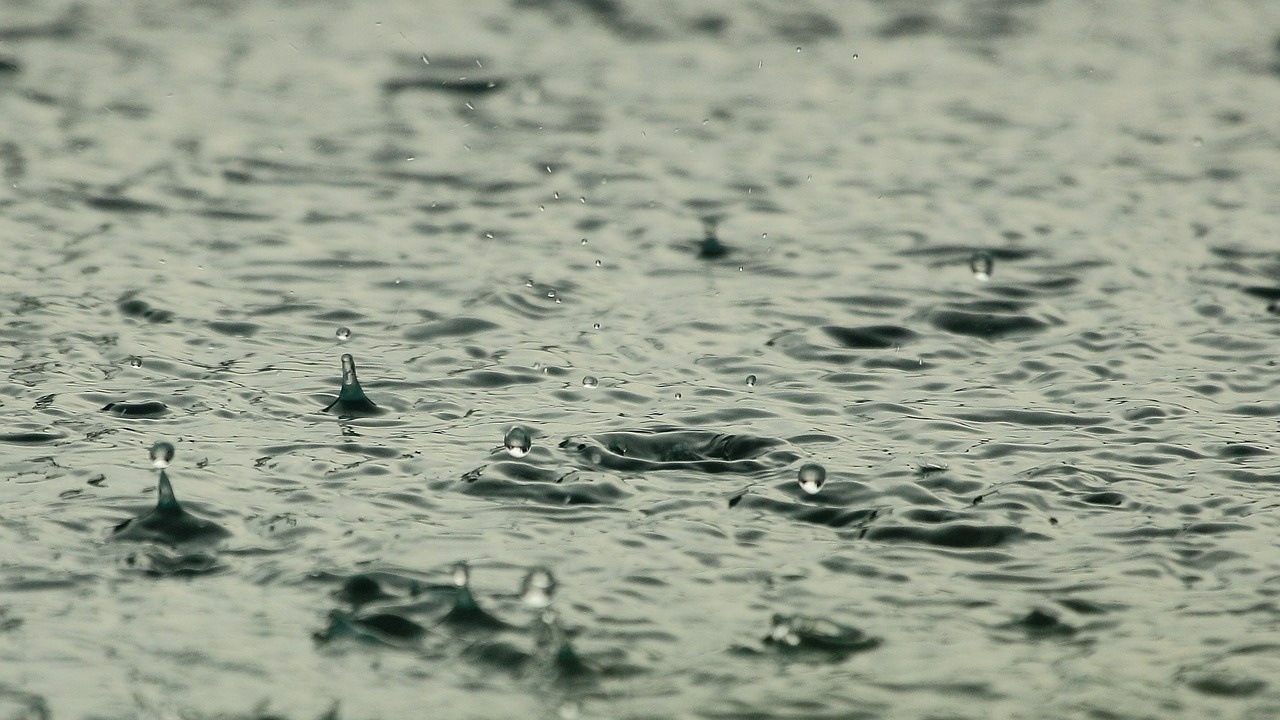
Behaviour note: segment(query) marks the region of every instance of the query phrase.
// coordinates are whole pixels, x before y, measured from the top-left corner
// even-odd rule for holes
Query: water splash
[[[169,478],[163,466],[156,465],[161,468],[157,485],[157,503],[155,508],[149,512],[121,523],[113,529],[113,538],[127,541],[152,542],[175,547],[191,544],[211,544],[230,536],[229,532],[214,522],[195,516],[184,509],[176,498]],[[158,447],[160,456],[166,465],[173,459],[173,447],[169,443],[159,442],[150,449],[154,465]]]
[[[772,618],[770,631],[763,641],[766,645],[784,652],[813,652],[825,654],[835,660],[843,659],[855,653],[871,650],[879,646],[882,641],[856,628],[842,625],[826,619],[794,615],[775,614]]]
[[[335,413],[342,417],[362,417],[381,414],[383,411],[366,396],[358,380],[353,356],[349,354],[344,354],[341,359],[342,369],[342,384],[339,395],[334,401],[324,408],[325,412]]]
[[[469,567],[465,562],[458,562],[452,570],[452,579],[455,590],[454,605],[442,619],[441,623],[461,628],[498,630],[508,627],[508,624],[482,609],[475,599],[469,585],[470,574]]]
[[[556,586],[554,575],[546,568],[538,567],[529,571],[523,579],[520,592],[521,601],[531,607],[539,609],[549,607],[552,601]]]

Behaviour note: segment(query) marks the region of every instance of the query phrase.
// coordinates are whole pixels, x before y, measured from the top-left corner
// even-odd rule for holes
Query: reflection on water
[[[1276,594],[1280,592],[1276,351],[1280,261],[1274,239],[1280,146],[1269,121],[1280,81],[1280,6],[1223,3],[1168,12],[1164,3],[856,2],[753,3],[536,0],[301,4],[262,0],[182,5],[16,0],[0,8],[0,222],[4,235],[4,512],[0,516],[0,717],[421,717],[511,717],[1272,717],[1280,713]]]

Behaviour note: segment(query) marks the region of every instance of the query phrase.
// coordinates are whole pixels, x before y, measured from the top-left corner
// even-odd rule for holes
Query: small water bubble
[[[137,356],[133,356],[129,358],[129,363],[131,367],[135,368],[139,368],[142,366],[143,362],[141,358]]]
[[[591,389],[598,387],[599,382],[597,378],[593,376],[585,376],[582,380],[583,387]]]
[[[991,254],[985,251],[978,251],[973,254],[970,260],[970,268],[975,279],[982,282],[990,280],[993,273],[994,265],[994,259]]]
[[[453,566],[451,577],[454,586],[460,588],[466,588],[469,584],[469,566],[464,562],[458,562]]]
[[[798,481],[803,491],[811,495],[818,493],[826,481],[826,470],[822,465],[815,463],[808,463],[801,467],[798,474]]]
[[[554,577],[548,569],[539,567],[532,570],[526,575],[522,582],[520,596],[524,603],[534,608],[545,608],[550,605],[556,588],[556,582]]]
[[[162,469],[167,467],[173,459],[175,454],[175,448],[171,443],[163,441],[158,441],[150,448],[149,455],[153,467]]]
[[[532,444],[531,436],[528,431],[520,427],[513,427],[506,434],[504,438],[504,446],[509,455],[516,458],[522,458],[530,452]]]
[[[352,333],[350,329],[344,326],[337,329],[335,334],[338,341],[341,342],[345,342],[350,339]]]
[[[746,380],[746,384],[749,388],[755,386],[757,381],[757,376],[753,374],[747,376]]]

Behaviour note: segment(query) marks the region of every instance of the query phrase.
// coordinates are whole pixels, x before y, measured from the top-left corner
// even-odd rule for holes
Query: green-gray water
[[[1280,5],[1267,2],[890,1],[760,2],[625,0],[55,2],[10,0],[0,7],[0,311],[7,382],[0,386],[0,718],[1269,718],[1280,715],[1280,459],[1277,455],[1280,219]],[[177,449],[162,482],[147,453],[158,440]],[[341,387],[346,353],[372,406]]]

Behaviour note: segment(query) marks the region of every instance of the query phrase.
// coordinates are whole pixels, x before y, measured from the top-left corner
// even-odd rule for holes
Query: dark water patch
[[[160,417],[168,413],[169,409],[165,403],[160,401],[120,401],[108,403],[100,410],[120,417],[148,419]]]
[[[1125,503],[1126,499],[1124,495],[1117,492],[1109,491],[1103,492],[1090,493],[1080,497],[1081,501],[1090,505],[1108,507],[1119,507]]]
[[[890,325],[879,325],[875,326],[853,327],[824,326],[822,331],[846,348],[859,349],[880,349],[897,348],[913,340],[917,337],[915,333],[906,328]]]
[[[184,509],[177,500],[166,472],[161,469],[157,489],[157,506],[149,512],[121,523],[114,528],[111,536],[117,540],[158,543],[175,547],[196,544],[215,543],[230,536],[229,532],[214,522],[197,517]]]
[[[59,19],[25,24],[17,24],[0,27],[0,41],[6,42],[39,39],[64,40],[76,37],[84,27],[86,8],[80,4],[72,3]]]
[[[639,472],[658,470],[690,470],[709,473],[753,473],[779,465],[780,455],[774,454],[787,448],[783,441],[771,438],[714,433],[709,431],[664,428],[660,429],[603,433],[598,435],[569,437],[558,446],[587,461],[590,466],[620,471]]]
[[[243,322],[211,321],[206,324],[210,329],[221,334],[233,337],[250,337],[256,334],[261,327],[255,323]]]
[[[789,11],[781,13],[769,21],[770,28],[780,37],[790,43],[810,43],[826,39],[838,37],[841,33],[841,25],[829,15],[815,11]]]
[[[386,94],[394,95],[408,91],[436,92],[471,97],[478,97],[501,91],[508,83],[500,77],[477,78],[450,76],[429,76],[427,77],[407,77],[393,78],[382,82],[382,89]]]
[[[462,492],[468,495],[493,499],[523,500],[551,506],[616,505],[630,494],[611,482],[592,482],[579,480],[572,477],[561,481],[545,482],[522,482],[482,476],[470,479],[462,486]]]
[[[659,39],[664,35],[658,27],[635,17],[629,12],[621,0],[513,0],[512,7],[522,10],[531,9],[546,12],[560,24],[568,24],[578,17],[587,16],[621,39],[629,42],[650,41]]]
[[[94,209],[115,213],[135,214],[142,213],[162,213],[167,212],[167,208],[158,204],[141,201],[119,196],[97,196],[86,198],[84,202],[87,206]]]
[[[1180,681],[1195,691],[1212,697],[1229,698],[1245,698],[1254,696],[1265,691],[1269,685],[1267,681],[1248,674],[1226,670],[1199,670],[1182,671],[1179,675]]]
[[[1062,639],[1074,637],[1078,631],[1075,627],[1062,621],[1055,613],[1042,610],[1037,608],[1030,611],[1024,616],[1010,622],[1000,627],[1022,632],[1028,637],[1034,639]]]
[[[412,620],[394,612],[377,612],[365,614],[350,613],[334,609],[329,616],[327,626],[313,635],[317,643],[324,644],[342,640],[351,640],[394,647],[406,647],[414,645],[426,635],[426,628]]]
[[[1241,442],[1229,443],[1219,450],[1217,454],[1219,458],[1234,460],[1268,456],[1273,454],[1272,449],[1254,444]]]
[[[1043,539],[1043,536],[1025,531],[1014,525],[980,525],[963,522],[957,522],[933,526],[875,525],[870,528],[866,536],[867,540],[896,543],[900,542],[925,544],[939,547],[973,549],[1002,547],[1026,539]]]
[[[907,13],[898,16],[880,26],[875,32],[878,37],[888,39],[920,36],[939,32],[946,26],[937,16],[927,13]]]
[[[1110,420],[1103,416],[1080,415],[1072,413],[1063,413],[1045,410],[1020,410],[1005,408],[982,411],[953,413],[952,417],[969,422],[986,423],[1003,423],[1031,427],[1088,427],[1106,424]]]
[[[1051,327],[1050,323],[1020,312],[1018,307],[1011,302],[1004,306],[1009,309],[1003,311],[986,309],[989,303],[972,303],[970,304],[954,304],[949,308],[934,310],[927,316],[934,327],[952,334],[982,338],[988,340],[996,340],[1011,336],[1032,334],[1041,332]]]
[[[473,335],[499,328],[498,324],[482,319],[470,317],[455,317],[408,328],[404,332],[405,339],[410,341],[419,342],[444,338],[461,337]]]
[[[14,432],[0,433],[0,443],[7,443],[21,445],[37,445],[53,443],[66,437],[64,434],[48,431],[33,431],[18,431]]]
[[[0,75],[10,75],[19,73],[22,69],[21,62],[16,58],[9,56],[0,56]]]
[[[851,508],[827,506],[816,506],[793,501],[789,502],[747,493],[732,496],[729,501],[729,508],[739,508],[743,510],[765,512],[799,522],[838,529],[851,528],[863,528],[885,514],[885,508]]]
[[[234,222],[263,222],[275,220],[276,216],[270,214],[239,210],[234,210],[222,208],[208,208],[195,211],[195,215],[213,220],[220,220]]]
[[[156,577],[190,577],[216,574],[226,569],[216,554],[205,552],[190,552],[161,547],[152,547],[147,549],[130,551],[121,559],[122,569],[139,572]]]
[[[172,311],[156,308],[149,303],[136,297],[138,291],[131,291],[122,295],[117,302],[117,308],[124,316],[144,320],[154,323],[169,323],[175,315]]]

